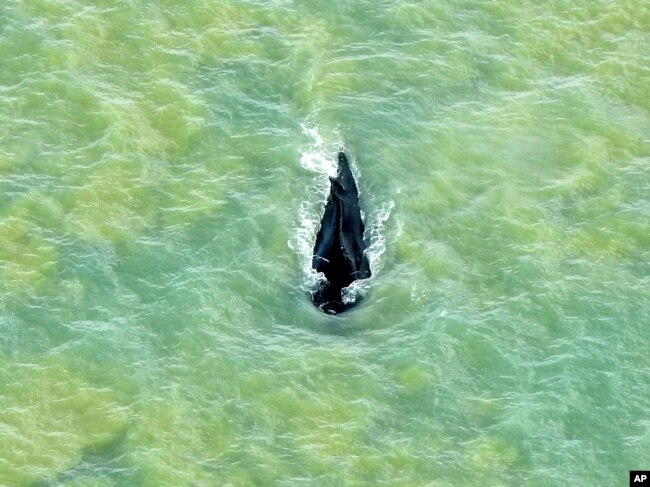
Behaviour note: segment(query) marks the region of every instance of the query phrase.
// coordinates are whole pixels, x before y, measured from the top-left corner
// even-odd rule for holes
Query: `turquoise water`
[[[3,0],[0,11],[0,486],[85,486],[556,486],[627,485],[628,469],[650,469],[650,3],[639,0],[370,2],[281,1],[145,1]],[[365,297],[358,308],[334,318],[318,312],[309,301],[309,258],[338,148],[350,150],[366,217],[373,277],[355,291]]]

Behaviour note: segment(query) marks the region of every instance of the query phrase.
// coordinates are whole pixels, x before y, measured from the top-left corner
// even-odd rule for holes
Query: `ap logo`
[[[650,471],[630,471],[630,486],[640,486],[638,487],[646,486],[650,486]]]

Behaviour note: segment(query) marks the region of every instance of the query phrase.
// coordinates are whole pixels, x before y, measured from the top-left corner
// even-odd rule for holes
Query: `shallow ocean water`
[[[626,485],[629,470],[650,468],[650,155],[650,4],[638,0],[389,2],[199,1],[189,3],[104,0],[90,6],[76,0],[5,0],[0,9],[0,483],[12,487],[284,485],[502,486]],[[334,317],[321,314],[309,302],[309,259],[337,150],[343,146],[350,152],[366,218],[373,277],[358,290],[363,299],[353,311]]]

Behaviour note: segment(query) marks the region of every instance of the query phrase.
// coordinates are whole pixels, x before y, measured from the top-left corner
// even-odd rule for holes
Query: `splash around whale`
[[[314,247],[312,261],[312,268],[324,276],[312,294],[313,303],[325,313],[338,314],[352,307],[357,301],[344,298],[344,289],[357,280],[370,278],[371,274],[370,266],[366,253],[366,244],[364,240],[364,225],[360,210],[358,190],[345,153],[341,151],[338,155],[338,170],[336,178],[330,177],[330,191]]]

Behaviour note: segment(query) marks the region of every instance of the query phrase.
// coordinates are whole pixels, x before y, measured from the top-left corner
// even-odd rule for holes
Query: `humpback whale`
[[[312,293],[312,301],[322,311],[331,314],[337,314],[351,307],[355,303],[343,301],[342,290],[356,280],[370,278],[371,272],[368,259],[365,253],[366,245],[364,241],[364,224],[360,212],[358,190],[345,153],[341,151],[338,155],[338,170],[336,178],[330,177],[330,191],[313,251],[312,266],[315,271],[323,274],[325,278]]]

